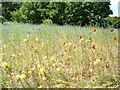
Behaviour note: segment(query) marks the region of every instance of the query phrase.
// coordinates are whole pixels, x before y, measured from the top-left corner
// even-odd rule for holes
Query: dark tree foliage
[[[110,2],[24,2],[20,3],[16,2],[3,2],[2,4],[2,8],[3,16],[8,20],[20,22],[27,23],[39,24],[46,20],[51,20],[52,22],[52,23],[60,25],[68,24],[73,25],[83,25],[81,26],[90,25],[95,25],[96,23],[100,23],[101,27],[104,20],[102,19],[108,17],[108,15],[112,14],[112,10],[111,12],[109,5],[110,5]]]
[[[12,17],[11,13],[17,10],[21,7],[22,3],[18,2],[20,3],[16,2],[2,2],[2,14],[8,21],[11,20],[11,16]]]

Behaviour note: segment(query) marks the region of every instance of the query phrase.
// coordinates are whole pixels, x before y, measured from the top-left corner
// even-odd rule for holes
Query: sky
[[[118,16],[118,1],[120,4],[120,0],[110,0],[111,2],[110,9],[113,11],[113,15],[109,15],[112,16]],[[120,5],[119,3],[119,7],[120,9]],[[120,17],[120,14],[119,15]]]

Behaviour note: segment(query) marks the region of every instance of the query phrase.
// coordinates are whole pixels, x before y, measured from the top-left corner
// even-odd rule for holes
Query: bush
[[[6,18],[0,15],[0,23],[2,23],[3,24],[6,20],[4,19]]]
[[[41,21],[45,24],[53,24],[52,20],[50,19],[45,19]]]

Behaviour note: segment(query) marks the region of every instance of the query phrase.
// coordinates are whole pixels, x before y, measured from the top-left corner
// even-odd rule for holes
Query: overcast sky
[[[120,0],[110,0],[111,1],[110,9],[113,11],[113,16],[118,16],[118,2],[120,3]],[[119,7],[120,8],[120,6]],[[120,4],[119,5],[120,5]],[[119,10],[120,10],[120,9]],[[119,15],[120,16],[120,15]]]

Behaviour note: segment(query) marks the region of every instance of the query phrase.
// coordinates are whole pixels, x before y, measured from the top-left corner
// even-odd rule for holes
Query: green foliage
[[[110,18],[111,17],[107,18],[106,17],[107,24],[108,22],[111,26],[115,27],[119,27],[118,26],[120,27],[120,17]]]
[[[22,3],[18,2],[2,2],[2,14],[5,18],[5,19],[9,21],[10,19],[11,21],[11,16],[12,18],[11,13],[17,10],[21,7]]]
[[[0,23],[4,23],[5,21],[5,17],[4,17],[0,15]]]
[[[29,23],[36,24],[45,23],[47,19],[48,20],[52,20],[52,23],[55,24],[62,25],[66,24],[75,25],[81,25],[83,26],[92,24],[96,24],[96,22],[101,23],[101,21],[100,21],[102,17],[106,17],[110,14],[112,14],[112,10],[111,12],[109,5],[110,5],[110,2],[30,2],[14,3],[10,3],[10,1],[7,5],[7,3],[3,3],[3,16],[8,20],[16,21],[18,22]],[[7,12],[4,11],[8,10],[7,11]],[[17,5],[19,6],[14,6]]]
[[[42,21],[44,24],[53,24],[52,20],[50,19],[46,19]]]

